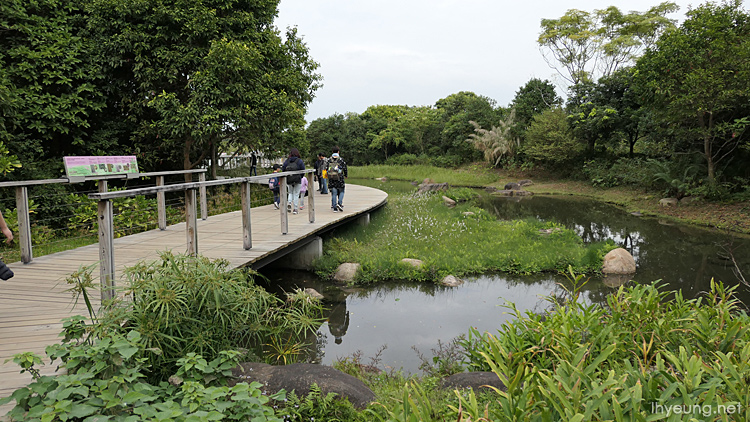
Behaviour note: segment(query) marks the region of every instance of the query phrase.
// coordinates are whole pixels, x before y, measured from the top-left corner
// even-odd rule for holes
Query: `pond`
[[[471,327],[494,333],[506,321],[512,318],[504,304],[512,301],[520,311],[542,312],[550,306],[545,297],[564,293],[558,282],[565,282],[565,277],[553,274],[514,276],[503,274],[489,274],[465,277],[466,283],[456,288],[410,283],[390,283],[374,286],[341,288],[308,272],[269,270],[263,273],[276,289],[290,290],[311,287],[324,294],[329,311],[327,319],[318,332],[317,347],[310,360],[330,365],[337,360],[360,354],[362,363],[419,374],[420,358],[418,352],[429,358]],[[615,206],[588,199],[563,196],[501,197],[478,191],[482,194],[477,204],[502,220],[533,218],[560,223],[574,230],[587,242],[611,240],[630,251],[635,258],[638,269],[631,282],[646,283],[661,279],[668,289],[682,289],[685,298],[693,298],[708,290],[712,278],[733,285],[739,282],[727,252],[731,250],[745,276],[750,275],[750,240],[726,233],[632,215]],[[616,290],[621,281],[591,277],[583,290],[583,299],[595,303],[604,303],[608,294]],[[415,190],[409,183],[388,183],[374,186],[391,193]],[[740,284],[737,294],[744,303],[750,304],[750,288]]]

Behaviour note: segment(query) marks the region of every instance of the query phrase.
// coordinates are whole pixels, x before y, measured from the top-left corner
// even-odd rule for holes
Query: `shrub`
[[[228,262],[221,260],[212,261],[204,257],[194,257],[163,252],[160,261],[149,263],[140,263],[125,270],[130,285],[124,293],[133,300],[113,303],[102,318],[105,329],[139,330],[157,379],[173,372],[177,361],[188,353],[201,354],[211,361],[222,351],[241,347],[248,348],[257,356],[266,356],[271,362],[278,358],[267,345],[293,343],[304,337],[308,330],[315,330],[321,324],[322,306],[319,302],[308,299],[283,301],[256,285],[253,280],[254,273],[239,271],[226,271]]]
[[[25,354],[16,356],[13,360],[34,376],[29,386],[18,389],[8,398],[0,399],[0,406],[16,400],[8,416],[15,421],[113,420],[171,420],[176,422],[206,420],[232,420],[281,421],[268,404],[269,398],[261,394],[261,383],[241,383],[231,387],[225,386],[230,369],[238,364],[239,352],[221,352],[214,360],[207,360],[198,355],[190,354],[178,361],[175,374],[168,383],[151,384],[145,380],[148,366],[146,347],[139,332],[130,330],[127,334],[113,331],[101,331],[98,339],[87,338],[87,330],[80,330],[85,318],[76,316],[66,319],[64,326],[64,342],[47,347],[47,353],[51,360],[60,359],[64,375],[52,376],[41,376],[35,367],[42,359]],[[284,400],[283,392],[272,397],[277,400]]]
[[[750,387],[750,319],[733,295],[736,287],[726,288],[720,283],[711,282],[711,292],[699,299],[685,300],[680,292],[661,292],[658,283],[622,288],[608,299],[606,308],[578,302],[576,284],[570,290],[570,299],[562,303],[553,300],[553,310],[545,314],[521,313],[512,304],[508,305],[517,318],[504,324],[496,335],[471,330],[463,344],[467,364],[475,370],[492,370],[507,385],[507,392],[496,391],[501,408],[489,416],[493,420],[639,420],[648,415],[666,417],[665,409],[699,403],[701,416],[724,417],[716,414],[720,405],[748,409],[750,398],[746,393]],[[465,409],[471,409],[471,399],[461,399]],[[484,415],[477,409],[468,416],[475,419]]]

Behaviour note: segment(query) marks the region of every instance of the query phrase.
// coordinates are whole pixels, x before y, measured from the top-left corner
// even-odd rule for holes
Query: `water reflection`
[[[542,196],[526,197],[521,201],[510,201],[502,197],[485,196],[482,200],[482,206],[501,219],[533,218],[545,221],[555,221],[575,231],[586,242],[597,242],[611,240],[631,253],[635,259],[638,270],[632,279],[640,283],[647,283],[661,279],[673,289],[682,289],[685,296],[689,298],[695,297],[708,290],[711,279],[721,280],[726,284],[737,284],[738,280],[734,272],[735,267],[728,258],[725,248],[729,245],[736,249],[735,258],[744,274],[750,274],[750,257],[747,253],[750,243],[747,238],[701,228],[664,222],[658,219],[634,216],[615,206],[591,200],[572,197],[548,197]],[[740,299],[750,304],[750,292],[743,286],[739,290]]]
[[[398,283],[352,288],[335,285],[307,272],[283,270],[266,270],[270,289],[278,291],[311,287],[322,293],[327,307],[326,321],[318,331],[314,350],[310,351],[310,361],[328,364],[360,352],[365,359],[375,356],[383,346],[387,346],[380,356],[380,367],[402,368],[407,372],[417,373],[421,361],[411,346],[415,346],[427,357],[440,341],[445,343],[475,327],[481,331],[495,332],[507,321],[513,318],[504,304],[512,301],[521,312],[543,312],[552,305],[544,298],[563,297],[571,287],[567,278],[552,274],[521,276],[493,274],[470,277],[464,285],[454,288],[423,284]],[[616,207],[589,200],[566,197],[503,198],[484,195],[480,201],[482,206],[500,219],[534,218],[547,221],[555,221],[576,231],[586,242],[613,241],[631,252],[637,261],[638,273],[631,277],[591,278],[583,289],[582,299],[590,303],[604,304],[608,295],[625,282],[649,283],[662,278],[673,289],[682,288],[685,298],[695,297],[708,290],[711,277],[729,284],[737,284],[732,265],[726,257],[722,246],[730,243],[740,252],[734,255],[744,273],[750,275],[750,257],[747,251],[750,241],[718,232],[680,225],[669,225],[656,219],[633,216]],[[737,292],[744,302],[750,304],[750,289],[741,285]]]

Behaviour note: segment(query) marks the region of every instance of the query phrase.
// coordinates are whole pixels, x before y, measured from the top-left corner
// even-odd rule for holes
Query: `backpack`
[[[299,174],[293,174],[295,175],[291,175],[287,176],[287,183],[290,184],[296,184],[300,183],[301,179],[301,175]],[[296,171],[300,170],[298,163],[298,159],[293,160],[295,161],[291,161],[287,164],[286,169],[286,171]]]
[[[277,177],[274,177],[269,179],[269,189],[274,190],[280,189],[279,188],[279,181]]]
[[[331,160],[327,173],[328,179],[334,181],[339,181],[343,177],[342,172],[343,171],[340,165],[339,160]]]

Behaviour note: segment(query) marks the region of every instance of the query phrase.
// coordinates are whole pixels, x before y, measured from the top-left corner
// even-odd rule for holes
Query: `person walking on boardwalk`
[[[299,208],[300,210],[304,209],[305,197],[307,195],[308,187],[308,181],[306,176],[302,176],[301,181],[301,185],[299,197],[299,204],[300,204]]]
[[[298,215],[299,203],[299,198],[301,187],[302,174],[296,174],[294,175],[287,176],[287,194],[288,200],[287,211]],[[292,148],[288,157],[282,165],[282,171],[293,171],[304,170],[305,168],[303,161],[297,148]]]
[[[5,243],[9,244],[13,241],[14,237],[12,232],[8,226],[1,212],[0,213],[0,230],[6,238]],[[11,279],[14,275],[12,270],[6,266],[4,262],[0,259],[0,279],[5,280]]]
[[[252,152],[251,157],[251,167],[250,174],[253,175],[257,176],[257,157],[255,152]]]
[[[316,174],[319,185],[318,191],[323,194],[328,194],[327,174],[325,174],[326,170],[327,163],[327,159],[321,151],[318,155],[318,159],[315,164]]]
[[[274,196],[274,207],[279,210],[280,196],[280,182],[278,177],[273,177],[269,179],[269,188],[272,192]],[[272,169],[272,173],[277,173],[281,171],[281,166],[278,164],[273,164]]]
[[[343,212],[343,202],[345,187],[345,178],[348,177],[348,171],[346,163],[340,155],[340,149],[334,146],[332,155],[328,161],[326,168],[329,188],[332,198],[332,208],[334,212]]]

